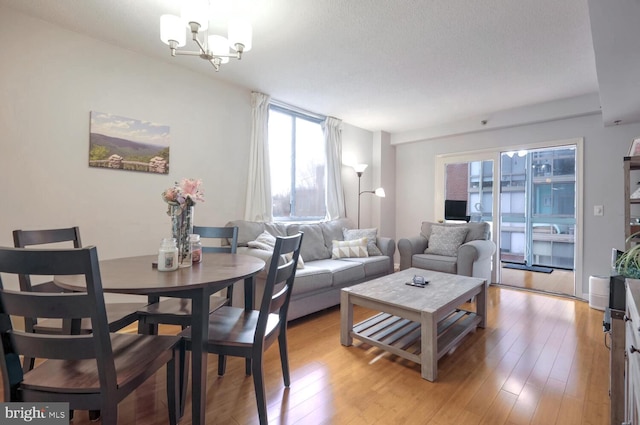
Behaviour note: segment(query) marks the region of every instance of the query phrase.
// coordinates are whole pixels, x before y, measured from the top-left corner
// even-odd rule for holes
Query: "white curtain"
[[[346,212],[341,174],[342,163],[342,142],[341,127],[342,121],[332,117],[327,117],[322,126],[325,140],[327,177],[325,198],[326,208],[326,219],[331,220],[347,216]]]
[[[269,151],[268,146],[268,116],[270,96],[261,93],[253,92],[251,100],[252,112],[252,124],[249,169],[248,177],[245,216],[245,220],[252,221],[262,221],[264,222],[272,220],[272,207],[270,173]]]

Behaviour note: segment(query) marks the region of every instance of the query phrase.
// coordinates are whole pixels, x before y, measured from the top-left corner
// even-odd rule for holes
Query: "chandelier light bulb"
[[[237,18],[229,19],[228,30],[228,38],[230,47],[237,51],[248,52],[252,47],[252,26],[248,20]],[[242,49],[238,49],[237,45],[242,45]]]
[[[188,27],[191,22],[199,24],[199,31],[205,31],[208,29],[209,15],[209,3],[205,0],[189,0],[187,1],[183,1],[181,9],[181,18]]]
[[[181,47],[185,45],[186,41],[186,34],[183,21],[178,16],[172,15],[162,15],[160,19],[160,38],[165,44],[169,45],[171,40],[177,43],[177,47]]]
[[[221,65],[229,62],[229,57],[220,57],[222,56],[229,55],[229,44],[228,39],[224,37],[219,35],[210,35],[208,38],[208,47],[211,52],[214,56],[219,56]]]

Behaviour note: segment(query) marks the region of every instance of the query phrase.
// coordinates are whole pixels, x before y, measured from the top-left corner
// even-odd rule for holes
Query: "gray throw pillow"
[[[469,229],[465,227],[451,227],[439,225],[432,225],[427,249],[425,250],[425,254],[430,254],[448,256],[457,256],[457,252],[458,248],[464,241]]]
[[[345,241],[360,239],[366,237],[368,242],[367,243],[367,250],[369,256],[378,256],[382,255],[382,253],[376,244],[377,236],[377,228],[363,229],[351,229],[343,228],[343,236]]]

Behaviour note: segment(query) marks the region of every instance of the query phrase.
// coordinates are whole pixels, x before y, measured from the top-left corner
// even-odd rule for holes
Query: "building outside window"
[[[321,125],[322,119],[310,116],[275,105],[269,107],[268,139],[271,175],[271,184],[273,215],[275,221],[314,221],[323,219],[326,214],[325,198],[326,182],[326,170],[325,143]]]

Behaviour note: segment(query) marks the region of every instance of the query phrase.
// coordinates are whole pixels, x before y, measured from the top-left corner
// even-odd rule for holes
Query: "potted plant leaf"
[[[615,263],[617,272],[621,275],[629,278],[640,279],[640,244],[635,244],[621,254],[617,259]],[[628,237],[626,240],[627,245],[631,240],[640,236],[640,232],[636,232]]]

